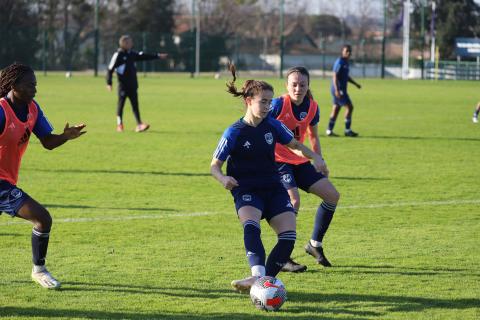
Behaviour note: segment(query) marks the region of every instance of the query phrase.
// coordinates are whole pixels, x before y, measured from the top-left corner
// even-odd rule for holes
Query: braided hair
[[[294,73],[298,73],[303,75],[307,77],[308,84],[310,84],[310,76],[308,71],[305,67],[299,66],[289,68],[286,74],[286,78],[288,82],[288,76]],[[311,89],[308,89],[306,94],[309,98],[313,99],[313,96],[310,90]]]
[[[16,84],[26,75],[30,73],[34,73],[33,69],[29,66],[18,63],[13,63],[2,70],[0,76],[0,97],[5,97],[15,84]]]
[[[273,92],[273,87],[268,83],[264,81],[254,80],[247,80],[240,91],[236,88],[235,84],[236,78],[236,68],[234,64],[230,63],[228,66],[229,70],[232,74],[233,80],[226,84],[227,88],[227,92],[231,94],[236,97],[241,97],[245,100],[248,97],[252,97],[258,94],[263,91],[267,90]]]

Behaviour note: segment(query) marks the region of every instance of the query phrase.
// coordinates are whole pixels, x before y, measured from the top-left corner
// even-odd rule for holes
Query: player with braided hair
[[[44,148],[51,150],[60,146],[69,140],[75,139],[85,133],[85,124],[70,127],[67,123],[62,134],[53,134],[53,128],[43,113],[37,102],[33,100],[36,93],[36,78],[33,70],[28,66],[19,63],[15,63],[2,70],[0,77],[0,215],[3,211],[13,217],[20,217],[33,223],[31,240],[33,259],[32,279],[45,288],[55,289],[60,287],[60,282],[53,277],[46,269],[45,262],[52,223],[52,219],[48,211],[21,189],[17,187],[18,175],[22,157],[26,149],[32,132],[37,136]]]
[[[323,170],[323,161],[321,157],[294,139],[292,132],[278,120],[268,116],[273,95],[273,89],[271,85],[263,81],[247,80],[240,91],[235,86],[236,77],[235,66],[229,65],[233,76],[233,81],[227,83],[228,92],[234,96],[242,99],[246,107],[246,113],[242,118],[226,129],[214,153],[211,165],[211,174],[222,184],[224,188],[231,191],[240,222],[243,226],[244,242],[246,253],[251,269],[251,276],[245,279],[232,281],[232,285],[237,291],[247,292],[258,277],[267,275],[275,277],[287,261],[294,247],[296,236],[296,220],[294,210],[287,192],[281,183],[275,159],[275,146],[277,142],[298,151],[306,157],[313,160],[314,167],[318,170]],[[265,250],[262,244],[260,222],[264,217],[277,235],[278,242],[271,251],[265,264]],[[227,161],[226,176],[222,171],[222,165]]]

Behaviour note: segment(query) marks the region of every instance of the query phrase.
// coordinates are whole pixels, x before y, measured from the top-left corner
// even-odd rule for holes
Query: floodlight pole
[[[195,16],[196,20],[196,34],[195,53],[195,76],[198,77],[200,72],[200,13],[200,6],[198,5],[197,9],[197,13]],[[197,7],[198,1],[195,1],[196,3],[195,7],[196,5]]]
[[[387,1],[385,0],[383,2],[384,15],[383,28],[382,48],[381,65],[381,78],[384,79],[385,77],[385,60],[386,40],[386,35],[387,15]]]
[[[404,3],[403,16],[403,46],[402,69],[402,79],[407,80],[409,76],[409,57],[410,27],[410,12],[411,4],[410,0],[406,0]]]
[[[283,78],[284,58],[284,0],[281,0],[280,3],[280,57],[279,78]]]
[[[430,59],[432,63],[435,63],[435,36],[436,38],[435,31],[435,27],[436,9],[436,5],[435,1],[432,1],[432,12],[431,27],[430,25],[431,31],[431,51],[430,55],[431,59]]]
[[[424,25],[425,21],[425,5],[424,1],[421,1],[421,47],[421,79],[424,80],[424,58],[425,40],[425,29]]]
[[[93,56],[94,62],[94,76],[97,77],[98,75],[98,64],[99,44],[99,25],[98,27],[99,21],[99,0],[95,0],[95,8],[94,29],[94,58]]]

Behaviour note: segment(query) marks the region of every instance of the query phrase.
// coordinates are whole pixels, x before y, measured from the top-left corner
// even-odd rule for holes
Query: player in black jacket
[[[116,70],[118,81],[118,94],[117,117],[117,131],[122,133],[124,129],[123,122],[123,110],[126,98],[128,97],[131,103],[133,112],[136,119],[137,125],[135,131],[140,132],[145,131],[149,128],[149,124],[144,123],[141,121],[138,103],[138,98],[137,91],[138,87],[137,74],[135,63],[136,61],[140,61],[166,58],[168,54],[162,53],[152,54],[148,54],[131,50],[133,46],[133,41],[131,37],[127,35],[122,35],[119,40],[119,49],[113,55],[108,67],[107,76],[107,88],[110,92],[112,89],[112,75],[115,69]]]

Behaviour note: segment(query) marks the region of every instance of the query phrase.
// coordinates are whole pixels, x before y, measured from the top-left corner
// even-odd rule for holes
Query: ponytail
[[[267,90],[273,92],[273,87],[265,81],[253,80],[246,80],[240,92],[235,85],[236,78],[236,68],[233,63],[229,63],[228,66],[229,71],[232,73],[233,80],[226,83],[227,88],[227,92],[231,94],[235,97],[241,97],[245,100],[248,97],[252,97],[258,94],[263,91]]]

